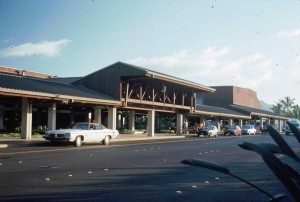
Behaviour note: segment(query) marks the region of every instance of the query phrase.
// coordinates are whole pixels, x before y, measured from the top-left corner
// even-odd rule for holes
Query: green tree
[[[275,103],[275,105],[272,105],[271,110],[275,113],[279,115],[283,115],[283,104],[282,106],[281,102],[277,102],[279,103]]]
[[[280,102],[283,106],[283,109],[285,113],[284,115],[287,116],[291,117],[292,113],[292,109],[294,104],[295,98],[292,98],[288,96],[287,96],[282,100],[280,100]]]
[[[292,117],[298,119],[300,119],[300,106],[297,104],[293,106],[292,109]]]

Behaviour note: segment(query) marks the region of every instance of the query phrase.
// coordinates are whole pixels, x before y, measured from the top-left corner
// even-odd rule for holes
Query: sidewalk
[[[147,134],[120,134],[119,137],[111,141],[113,142],[117,142],[136,141],[149,141],[153,140],[172,139],[181,139],[186,137],[185,135],[167,134],[155,134],[155,136],[151,137],[147,136]],[[31,143],[35,141],[48,141],[43,139],[45,138],[39,137],[33,137],[33,138],[29,140],[17,138],[0,138],[0,149],[2,148],[23,146],[26,144]]]

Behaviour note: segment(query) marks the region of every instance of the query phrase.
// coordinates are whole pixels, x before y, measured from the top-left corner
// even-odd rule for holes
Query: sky
[[[300,104],[300,0],[294,0],[156,0],[15,0],[0,0],[0,66],[5,66],[65,77],[71,77],[84,76],[119,61],[136,65],[208,86],[237,86],[251,89],[256,92],[259,99],[272,105],[287,96],[295,99],[295,104]]]

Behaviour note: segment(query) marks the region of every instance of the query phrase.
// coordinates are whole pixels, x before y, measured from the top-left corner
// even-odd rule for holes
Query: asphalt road
[[[192,167],[180,164],[181,160],[191,158],[204,159],[220,163],[228,167],[233,173],[250,181],[274,195],[281,193],[288,193],[258,155],[252,152],[241,149],[236,145],[245,141],[256,143],[261,142],[274,142],[268,135],[258,135],[254,136],[207,138],[188,138],[180,140],[160,141],[143,143],[139,142],[114,143],[108,146],[98,145],[85,145],[80,148],[76,148],[71,145],[60,145],[50,146],[47,142],[43,141],[26,144],[10,149],[0,150],[0,201],[267,201],[268,197],[249,186],[227,175],[201,168]],[[299,145],[293,136],[284,136],[298,154],[300,150]],[[290,196],[283,201],[293,201]],[[279,158],[286,160],[284,156]]]

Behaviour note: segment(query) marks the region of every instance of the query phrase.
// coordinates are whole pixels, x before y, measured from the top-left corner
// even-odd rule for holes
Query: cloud
[[[161,72],[209,86],[226,85],[235,85],[252,89],[254,90],[267,82],[274,80],[274,74],[273,69],[274,65],[272,59],[265,56],[264,54],[256,53],[235,58],[236,52],[230,47],[219,48],[215,47],[209,47],[197,53],[194,53],[188,50],[183,50],[168,56],[154,57],[150,58],[140,57],[127,61],[129,63],[149,68]]]
[[[282,31],[277,33],[276,36],[279,37],[290,39],[293,38],[300,38],[300,29],[295,29],[297,30],[289,31]]]
[[[3,49],[0,49],[0,57],[13,57],[11,56],[18,57],[24,57],[28,56],[41,55],[49,57],[60,56],[61,52],[71,41],[67,39],[60,39],[62,40],[54,41],[41,41],[37,43],[32,43],[30,42],[15,46],[11,46],[7,48]]]

